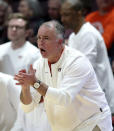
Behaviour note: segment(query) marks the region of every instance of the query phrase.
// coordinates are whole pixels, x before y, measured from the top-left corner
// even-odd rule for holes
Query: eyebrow
[[[48,38],[48,36],[44,36],[42,37]]]
[[[48,38],[50,36],[42,36],[44,38]],[[40,37],[42,37],[40,36],[38,36],[37,34],[37,38]]]

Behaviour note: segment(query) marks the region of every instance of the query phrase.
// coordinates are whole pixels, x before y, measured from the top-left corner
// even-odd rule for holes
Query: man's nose
[[[44,41],[42,40],[40,41],[38,41],[38,45],[42,47],[44,45]]]
[[[41,38],[40,41],[42,44],[44,42],[44,38]]]
[[[38,47],[40,47],[44,46],[44,39],[41,39],[37,41]]]

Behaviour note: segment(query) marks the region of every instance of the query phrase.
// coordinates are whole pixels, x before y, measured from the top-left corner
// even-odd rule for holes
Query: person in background
[[[102,35],[106,44],[107,49],[110,49],[112,45],[112,44],[114,41],[114,27],[113,29],[114,21],[114,9],[113,0],[96,0],[97,6],[98,6],[98,10],[87,15],[86,17],[86,21],[88,21],[97,28]]]
[[[48,14],[50,19],[53,20],[58,20],[60,22],[61,21],[60,16],[61,2],[61,0],[48,0]]]
[[[61,20],[60,9],[61,11],[61,6],[64,1],[65,0],[48,0],[48,13],[50,20],[56,20],[60,22],[61,23],[62,23]],[[72,30],[68,28],[69,29],[65,29],[65,33],[64,36],[65,40],[65,44],[67,44],[67,40],[69,36],[72,32]]]
[[[65,2],[64,2],[61,9],[61,19],[65,27],[68,28],[68,27],[72,29],[73,31],[68,40],[68,46],[80,51],[86,55],[89,59],[94,69],[99,83],[104,92],[107,99],[109,105],[111,109],[112,115],[114,112],[114,80],[110,64],[108,57],[107,52],[104,41],[101,35],[89,22],[85,22],[84,15],[84,4],[82,0],[69,0]]]
[[[37,37],[36,39],[37,31],[39,27],[45,20],[43,18],[43,12],[40,2],[37,0],[22,0],[19,2],[18,11],[24,15],[26,17],[30,24],[29,25],[29,31],[26,33],[28,33],[28,37],[27,38],[30,42],[36,46],[37,46],[36,41]]]
[[[8,9],[9,11],[9,6],[5,1],[1,0],[0,1],[0,45],[8,41],[7,34],[6,21],[7,16],[8,18],[9,13]]]
[[[17,117],[17,112],[20,98],[19,100],[19,98],[21,89],[20,88],[19,86],[17,89],[15,83],[17,82],[14,81],[12,76],[5,74],[0,72],[0,131],[8,131],[12,128],[15,121]]]
[[[8,37],[10,41],[11,42],[4,43],[4,44],[0,46],[0,71],[5,73],[13,75],[17,73],[20,69],[29,69],[30,64],[33,64],[34,61],[40,57],[40,55],[39,50],[28,41],[26,41],[28,25],[26,18],[21,14],[19,13],[14,13],[9,16],[8,25]]]
[[[47,117],[44,107],[44,103],[39,103],[38,106],[38,108],[37,108],[31,112],[27,114],[22,110],[20,106],[18,108],[17,118],[13,126],[10,131],[51,131],[51,128],[49,123]],[[36,91],[32,91],[32,93],[34,92]]]
[[[95,129],[99,129],[102,131],[111,131],[112,127],[110,109],[106,100],[104,92],[101,89],[99,85],[93,68],[91,64],[87,58],[80,52],[69,47],[64,45],[64,31],[63,26],[56,21],[50,21],[42,24],[39,29],[37,37],[38,39],[38,44],[42,58],[38,62],[35,71],[31,65],[30,68],[29,73],[24,70],[20,70],[18,74],[15,75],[14,79],[18,81],[16,84],[22,86],[21,94],[20,96],[21,102],[21,106],[26,113],[38,108],[38,104],[36,100],[40,99],[43,95],[44,99],[45,110],[52,129],[52,131],[95,131]],[[37,97],[33,97],[33,95],[30,91],[30,85],[38,92],[36,93]]]
[[[107,49],[108,53],[112,66],[113,72],[114,72],[113,64],[114,62],[114,18],[113,20],[114,16],[114,1],[112,0],[96,0],[97,6],[98,6],[98,10],[95,11],[91,13],[86,16],[86,21],[89,21],[102,35],[104,39]]]

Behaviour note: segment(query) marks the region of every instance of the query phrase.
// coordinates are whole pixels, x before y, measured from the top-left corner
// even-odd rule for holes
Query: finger
[[[21,73],[17,75],[14,75],[14,77],[16,77],[23,78],[23,74]]]
[[[34,73],[35,71],[33,68],[32,63],[29,68],[29,73]]]
[[[14,77],[14,81],[15,80],[21,83],[24,82],[24,79],[19,77]]]
[[[25,81],[23,79],[19,79],[17,80],[16,78],[17,82],[17,83],[24,84],[25,84]]]
[[[20,82],[16,83],[16,85],[24,85],[24,83],[23,82]]]
[[[14,81],[15,80],[25,79],[23,77],[19,75],[15,75],[14,77]]]
[[[27,75],[28,77],[28,74],[21,72],[18,73],[20,74],[16,75],[21,78],[26,78]]]
[[[19,78],[16,76],[15,75],[14,80],[17,80],[17,82]]]

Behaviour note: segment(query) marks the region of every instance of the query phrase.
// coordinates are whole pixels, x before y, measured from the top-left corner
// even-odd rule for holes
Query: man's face
[[[78,13],[74,10],[70,8],[72,6],[68,3],[66,2],[62,5],[61,12],[61,20],[65,28],[69,28],[74,29],[75,27],[73,26],[76,26],[78,21]]]
[[[25,39],[26,35],[26,31],[25,27],[26,23],[23,19],[17,18],[19,19],[11,19],[8,24],[8,38],[12,41],[16,41],[20,39]]]
[[[47,58],[51,63],[51,61],[57,54],[57,52],[59,48],[59,41],[58,43],[59,39],[58,41],[56,34],[54,30],[54,28],[47,27],[46,25],[42,25],[39,29],[37,37],[38,39],[37,41],[39,49],[40,49],[40,54],[41,52],[42,57]]]
[[[48,13],[51,19],[53,19],[58,20],[60,17],[60,6],[58,2],[57,1],[57,0],[56,1],[54,0],[55,1],[51,0],[48,2]]]
[[[26,0],[21,0],[19,4],[18,11],[23,14],[25,15],[23,16],[29,17],[29,15],[30,9],[28,4]]]

